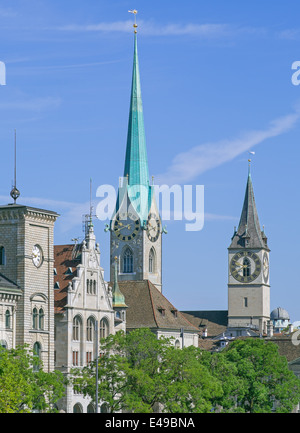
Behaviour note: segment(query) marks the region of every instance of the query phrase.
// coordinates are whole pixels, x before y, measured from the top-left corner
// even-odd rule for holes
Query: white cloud
[[[26,99],[2,102],[0,104],[0,109],[26,110],[33,111],[40,111],[51,108],[56,108],[61,105],[62,100],[58,97],[52,97],[42,97],[38,98]]]
[[[280,32],[279,31],[279,36],[281,39],[294,40],[298,40],[300,37],[300,29],[287,29]]]
[[[233,26],[225,23],[223,24],[205,23],[205,24],[194,23],[180,24],[176,23],[162,24],[156,23],[149,21],[138,20],[138,28],[141,33],[145,35],[160,36],[192,35],[204,38],[216,38],[220,37],[231,36],[242,33],[249,34],[261,33],[266,30],[262,28]],[[67,25],[59,27],[58,30],[64,31],[83,32],[132,32],[133,28],[133,20],[126,20],[128,21],[104,22],[96,24],[89,24],[85,25],[75,24]]]
[[[271,121],[269,125],[266,129],[249,131],[234,139],[226,139],[216,142],[210,142],[198,145],[185,152],[183,152],[175,156],[166,172],[155,176],[157,184],[170,184],[186,183],[194,179],[199,175],[207,170],[212,169],[222,164],[230,161],[239,155],[268,139],[282,134],[292,128],[300,118],[300,112],[297,108],[295,112]]]
[[[89,201],[84,203],[80,203],[64,201],[49,199],[38,197],[26,197],[21,195],[18,200],[17,204],[29,206],[34,207],[41,209],[57,212],[60,216],[58,220],[58,225],[61,232],[65,232],[77,226],[81,226],[83,216],[89,213],[90,205]],[[0,201],[5,204],[6,203],[12,203],[12,199],[8,196],[0,196]]]

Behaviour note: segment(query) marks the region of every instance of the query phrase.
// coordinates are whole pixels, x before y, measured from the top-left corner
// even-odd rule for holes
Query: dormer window
[[[55,282],[54,287],[54,289],[59,289],[60,288],[59,283],[60,282]]]
[[[171,310],[175,318],[176,317],[177,319],[178,315],[178,310],[174,309]]]
[[[160,312],[163,317],[165,316],[165,309],[161,307],[158,307],[159,312]]]
[[[65,275],[71,275],[73,272],[71,267],[68,267],[68,268],[65,273]]]
[[[55,267],[53,270],[54,271],[54,275],[57,275],[57,271]]]

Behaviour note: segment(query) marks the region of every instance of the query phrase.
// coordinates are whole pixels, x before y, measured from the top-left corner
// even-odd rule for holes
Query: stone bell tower
[[[228,281],[228,327],[246,327],[250,325],[264,334],[267,330],[267,323],[270,318],[270,293],[269,270],[269,250],[265,233],[261,230],[255,201],[249,159],[249,170],[243,207],[238,228],[234,233],[228,251],[229,266]]]

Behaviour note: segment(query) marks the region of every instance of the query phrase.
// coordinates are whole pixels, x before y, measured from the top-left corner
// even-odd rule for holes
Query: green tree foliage
[[[264,412],[265,413],[271,412],[275,409],[276,412],[291,412],[300,400],[300,380],[288,368],[288,364],[286,358],[279,355],[278,347],[275,343],[261,339],[254,339],[236,340],[232,342],[226,350],[218,354],[214,368],[218,377],[224,376],[223,385],[224,396],[220,402],[225,407],[229,409],[228,401],[234,396],[236,403],[236,410],[254,413]],[[221,366],[225,367],[228,372],[225,376]],[[229,377],[232,382],[230,384]]]
[[[166,413],[221,412],[272,412],[290,412],[300,400],[300,381],[288,368],[287,360],[278,354],[278,347],[274,343],[259,339],[235,340],[224,351],[212,354],[191,346],[183,349],[176,349],[170,340],[162,337],[158,339],[149,329],[139,329],[126,334],[121,332],[110,336],[102,342],[101,350],[102,354],[99,360],[99,401],[106,402],[111,412],[122,411],[131,411],[137,413],[148,413],[159,410]],[[73,384],[85,395],[95,400],[95,363],[91,363],[88,367],[73,370]]]
[[[138,329],[127,334],[119,333],[110,336],[103,342],[102,347],[103,354],[99,361],[99,398],[108,404],[112,413],[119,409],[139,413],[149,413],[160,408],[163,412],[180,413],[205,412],[212,409],[211,399],[222,394],[222,388],[218,380],[212,376],[206,366],[199,363],[200,351],[195,348],[176,349],[167,338],[162,337],[158,339],[149,329]],[[95,364],[91,363],[88,367],[81,369],[74,369],[74,386],[78,386],[83,393],[94,399],[95,395]]]
[[[8,350],[0,347],[0,413],[23,413],[35,411],[48,412],[54,412],[56,401],[64,395],[66,382],[61,373],[56,371],[48,373],[44,372],[41,368],[42,366],[38,358],[31,353],[26,346]]]

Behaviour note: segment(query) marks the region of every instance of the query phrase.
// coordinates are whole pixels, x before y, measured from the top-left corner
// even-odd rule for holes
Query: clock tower
[[[54,259],[53,254],[53,236],[54,224],[59,214],[54,212],[15,203],[0,206],[0,245],[5,254],[5,259],[0,264],[0,273],[20,288],[21,294],[14,312],[15,327],[11,330],[15,332],[14,341],[16,346],[27,344],[41,360],[45,371],[52,371],[54,367],[54,299],[53,266]]]
[[[265,233],[261,230],[256,206],[254,196],[249,159],[249,170],[245,195],[243,207],[238,228],[234,233],[228,250],[229,262],[228,287],[228,327],[246,327],[251,326],[263,333],[267,331],[267,323],[270,318],[270,295],[269,272],[269,250]]]
[[[134,24],[134,56],[128,130],[124,172],[123,178],[119,185],[116,207],[109,226],[107,228],[110,232],[110,278],[113,282],[116,256],[118,260],[118,281],[135,280],[150,280],[161,292],[162,282],[161,264],[162,256],[161,252],[162,248],[161,238],[162,230],[160,217],[156,203],[154,186],[149,184],[149,175],[144,125],[137,45],[137,25]]]

